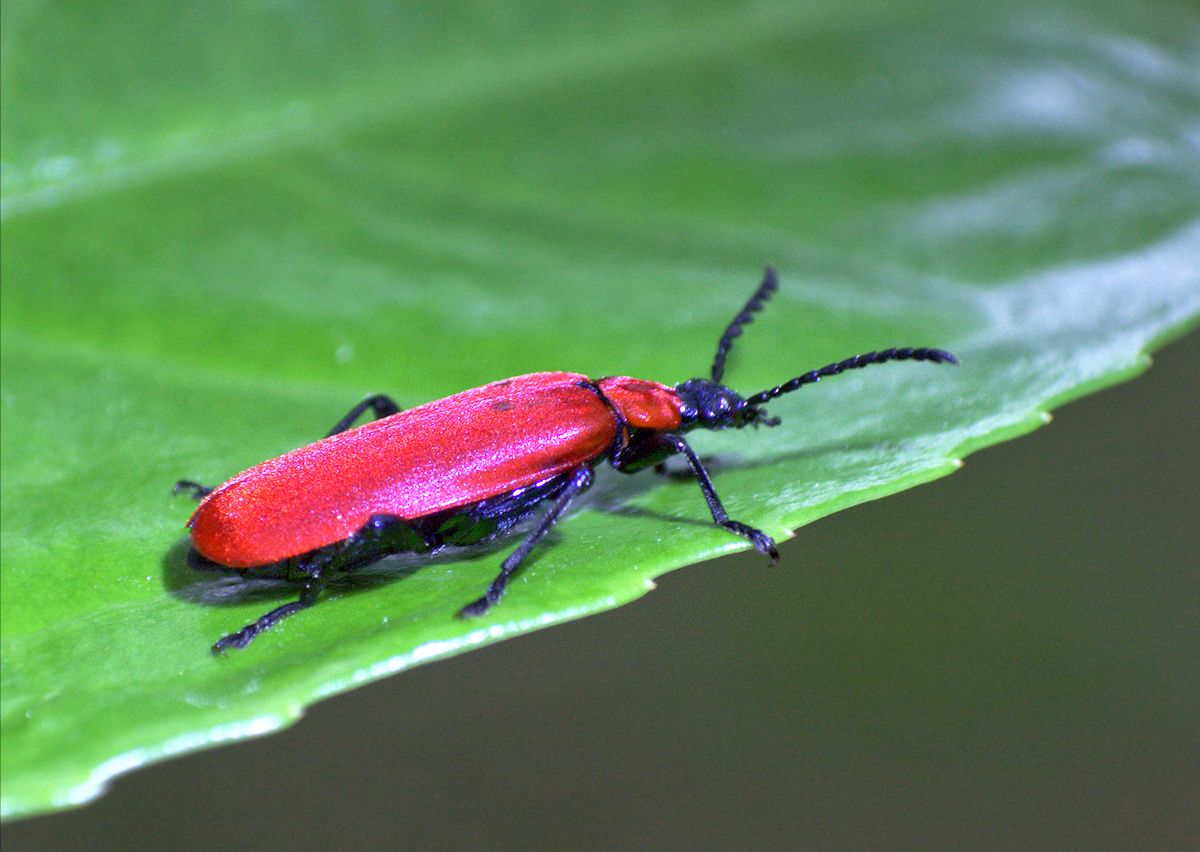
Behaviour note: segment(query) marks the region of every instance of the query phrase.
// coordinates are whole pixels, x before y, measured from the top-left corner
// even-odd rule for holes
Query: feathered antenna
[[[735,339],[742,334],[742,327],[753,321],[753,315],[762,309],[765,303],[779,286],[774,266],[767,265],[762,283],[743,308],[726,329],[719,341],[711,373],[713,383],[719,384],[724,372],[727,355]]]
[[[940,349],[907,347],[909,348],[893,348],[877,352],[870,352],[827,365],[799,376],[771,389],[760,392],[747,398],[746,403],[750,406],[761,405],[775,398],[798,389],[802,386],[819,382],[822,378],[839,374],[847,370],[863,368],[869,365],[892,361],[911,360],[958,365],[957,357],[948,352]]]

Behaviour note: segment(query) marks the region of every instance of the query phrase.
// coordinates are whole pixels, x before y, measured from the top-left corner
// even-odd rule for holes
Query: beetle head
[[[741,428],[748,425],[776,426],[780,421],[776,418],[768,417],[764,408],[758,405],[751,405],[735,391],[709,379],[695,378],[679,384],[674,389],[680,400],[681,429],[700,427],[712,430],[728,428]]]

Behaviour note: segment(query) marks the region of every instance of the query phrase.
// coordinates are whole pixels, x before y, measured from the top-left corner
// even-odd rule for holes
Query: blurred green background
[[[944,344],[966,358],[963,370],[885,367],[779,401],[786,425],[759,440],[706,435],[730,509],[776,530],[945,471],[948,457],[1029,428],[1040,409],[1124,376],[1200,310],[1200,17],[1189,3],[889,3],[345,4],[13,3],[2,6],[4,757],[5,800],[40,809],[87,792],[87,772],[228,738],[231,723],[271,724],[466,630],[443,603],[477,589],[480,560],[439,563],[371,594],[345,594],[231,660],[211,661],[201,649],[256,603],[191,598],[178,570],[183,505],[167,503],[162,486],[181,473],[214,480],[308,438],[366,390],[391,390],[407,405],[502,375],[556,366],[675,379],[692,373],[767,259],[784,269],[785,288],[739,354],[735,380],[752,386],[880,343]],[[5,826],[6,846],[354,845],[358,846],[1183,845],[1197,830],[1196,335],[1170,346],[1146,378],[1068,407],[1054,426],[981,455],[950,479],[804,527],[776,570],[744,555],[664,577],[661,590],[625,609],[415,670],[314,707],[296,730],[125,776],[91,808]],[[644,478],[607,485],[527,573],[493,626],[540,623],[636,597],[648,576],[730,546],[704,523],[695,490]]]
[[[657,591],[626,607],[409,672],[321,703],[293,728],[267,738],[185,757],[119,778],[109,794],[85,809],[6,825],[6,848],[440,848],[923,847],[1184,849],[1200,832],[1196,710],[1200,705],[1196,496],[1200,425],[1200,335],[1163,349],[1147,375],[1060,410],[1052,424],[1023,439],[986,450],[949,478],[821,520],[784,545],[779,569],[743,553],[664,577]]]

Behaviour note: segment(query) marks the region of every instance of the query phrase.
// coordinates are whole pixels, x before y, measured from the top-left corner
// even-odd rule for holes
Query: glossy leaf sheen
[[[10,816],[86,802],[114,775],[154,759],[289,725],[310,702],[398,670],[639,598],[661,573],[747,545],[712,526],[693,482],[606,473],[485,621],[461,622],[454,611],[477,596],[511,546],[384,566],[226,659],[209,656],[209,643],[284,599],[285,592],[187,572],[182,525],[192,507],[168,494],[178,476],[212,482],[318,437],[366,392],[388,392],[406,407],[506,376],[546,369],[632,375],[673,383],[706,372],[720,330],[752,291],[765,261],[780,267],[782,291],[735,346],[726,380],[750,393],[847,355],[893,345],[942,346],[961,356],[961,368],[895,363],[832,379],[773,403],[781,428],[695,437],[732,515],[780,536],[830,512],[950,473],[964,454],[1037,427],[1050,407],[1139,372],[1148,349],[1192,324],[1200,308],[1200,22],[1188,4],[1025,2],[992,12],[938,4],[605,4],[436,4],[44,4],[14,0],[3,11],[3,811]]]

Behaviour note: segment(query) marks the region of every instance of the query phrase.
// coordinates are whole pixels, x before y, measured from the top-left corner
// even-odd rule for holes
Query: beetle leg
[[[748,525],[730,519],[717,494],[711,480],[700,459],[688,444],[681,436],[665,432],[659,437],[685,456],[696,478],[712,514],[713,520],[718,526],[749,539],[757,550],[775,561],[779,559],[774,540],[764,532]]]
[[[306,584],[299,600],[275,608],[236,632],[222,637],[211,647],[214,653],[220,654],[230,647],[242,649],[261,632],[270,628],[283,619],[304,608],[311,606],[315,601],[323,585],[317,578]]]
[[[585,463],[571,473],[570,482],[559,496],[536,528],[527,537],[518,548],[505,559],[498,574],[483,597],[462,608],[458,614],[462,617],[473,617],[483,615],[503,596],[508,580],[533,549],[560,518],[575,497],[591,485],[594,477],[591,467]]]
[[[173,487],[173,493],[177,495],[186,490],[191,492],[191,496],[198,501],[202,499],[215,489],[212,487],[203,485],[190,480],[178,480]]]
[[[329,432],[326,437],[348,430],[357,419],[368,409],[372,409],[377,420],[397,413],[401,411],[398,405],[387,395],[373,395],[365,399],[350,410]]]

